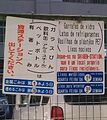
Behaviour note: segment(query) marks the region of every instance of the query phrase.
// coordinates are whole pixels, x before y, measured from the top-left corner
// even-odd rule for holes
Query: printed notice
[[[57,32],[57,21],[39,20],[34,19],[33,21],[30,19],[21,18],[13,17],[7,17],[6,22],[6,31],[5,50],[4,73],[3,88],[3,92],[7,94],[23,94],[44,95],[53,95],[54,93],[54,86],[55,86],[54,82],[56,79],[56,60]]]
[[[57,94],[67,94],[72,95],[81,94],[86,94],[90,95],[95,94],[104,94],[104,22],[102,21],[79,21],[81,22],[75,21],[59,21],[59,33],[58,44],[57,65]]]

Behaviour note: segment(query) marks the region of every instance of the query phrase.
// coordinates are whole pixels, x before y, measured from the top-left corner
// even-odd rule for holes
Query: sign
[[[104,94],[104,22],[102,21],[69,21],[65,20],[67,21],[59,21],[59,34],[58,43],[57,68],[57,93],[58,95],[62,94],[67,95],[79,95],[79,94],[83,95]]]
[[[3,89],[3,92],[7,94],[21,94],[46,95],[53,95],[55,86],[54,82],[56,79],[56,53],[57,29],[57,21],[53,21],[39,20],[34,19],[33,22],[31,19],[12,17],[7,17],[6,22],[5,50],[4,65]]]

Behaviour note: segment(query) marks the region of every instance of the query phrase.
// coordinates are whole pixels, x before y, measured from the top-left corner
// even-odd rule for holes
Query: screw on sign
[[[36,91],[36,81],[33,81],[32,84],[33,88],[32,89],[32,93],[34,93],[35,95]]]
[[[84,78],[86,82],[90,82],[92,80],[92,76],[90,74],[86,74],[84,77]]]
[[[91,88],[90,86],[86,86],[84,89],[85,93],[90,93],[92,89]]]
[[[36,89],[34,88],[32,88],[32,93],[35,94],[36,93]]]

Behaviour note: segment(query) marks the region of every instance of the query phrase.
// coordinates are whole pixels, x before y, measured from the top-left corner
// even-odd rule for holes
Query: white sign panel
[[[36,95],[40,94],[47,95],[53,95],[54,91],[54,82],[56,79],[56,55],[57,27],[57,23],[56,21],[36,20],[36,19],[32,21],[31,19],[20,18],[14,17],[7,17],[6,22],[5,51],[4,63],[3,92],[7,94],[31,94]]]
[[[104,94],[104,22],[102,21],[59,21],[59,34],[58,43],[57,68],[57,93],[58,95],[62,94],[71,95],[86,94],[90,95],[95,94]]]

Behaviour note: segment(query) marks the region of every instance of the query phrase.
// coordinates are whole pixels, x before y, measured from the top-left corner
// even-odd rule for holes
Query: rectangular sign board
[[[58,42],[57,67],[57,94],[60,95],[86,95],[91,95],[104,94],[104,22],[102,21],[73,21],[65,20],[67,21],[61,20],[63,21],[59,21],[59,31]]]
[[[104,21],[82,21],[62,20],[58,21],[42,20],[33,20],[25,18],[11,17],[7,17],[6,22],[5,50],[4,57],[4,64],[3,87],[3,92],[7,94],[21,94],[44,95],[54,95],[52,94],[61,95],[95,95],[104,94],[104,62]]]
[[[34,20],[23,18],[11,17],[7,17],[6,22],[6,26],[5,47],[4,67],[3,84],[3,92],[7,94],[23,94],[44,95],[53,95],[54,93],[54,89],[55,85],[54,81],[56,80],[56,57],[57,51],[56,53],[57,29],[57,21],[36,20]]]

